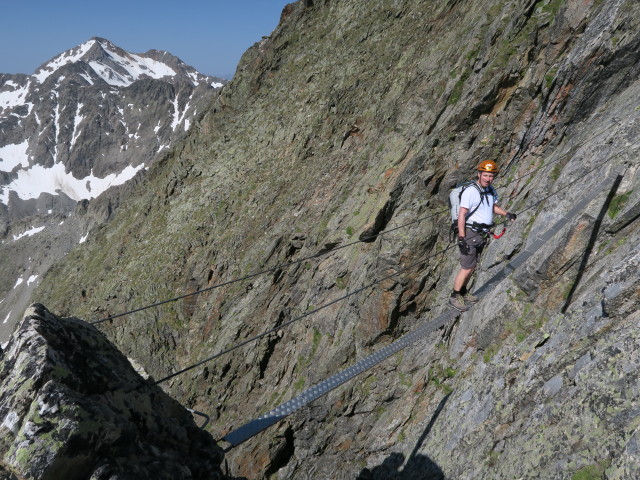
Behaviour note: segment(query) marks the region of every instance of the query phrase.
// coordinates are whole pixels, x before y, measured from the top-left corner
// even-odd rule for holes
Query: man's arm
[[[516,214],[510,213],[503,209],[497,205],[494,204],[493,210],[494,214],[502,215],[506,217],[509,220],[513,221],[517,218]]]
[[[503,215],[501,216],[506,216],[506,215],[508,212],[500,207],[498,205],[494,204],[493,209],[494,214]]]
[[[458,236],[464,238],[466,235],[466,215],[469,210],[467,208],[461,207],[459,208],[458,221]]]

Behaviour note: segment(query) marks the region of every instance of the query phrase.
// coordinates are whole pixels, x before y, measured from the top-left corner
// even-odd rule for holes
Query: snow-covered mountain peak
[[[187,132],[195,115],[216,94],[214,89],[221,86],[220,79],[202,74],[176,57],[164,51],[153,50],[140,54],[129,53],[104,38],[94,37],[89,40],[58,55],[40,66],[33,75],[0,75],[0,228],[8,213],[1,208],[17,202],[38,199],[42,193],[54,196],[62,194],[75,201],[96,197],[111,185],[116,185],[130,178],[145,165],[149,165],[159,152],[166,149]],[[153,84],[136,84],[143,79],[154,79]],[[28,209],[20,209],[23,215]]]
[[[127,86],[144,77],[159,79],[165,77],[175,76],[178,72],[169,66],[167,62],[157,60],[151,57],[165,57],[172,63],[182,63],[185,70],[193,70],[168,53],[153,50],[145,54],[135,54],[127,52],[105,39],[94,37],[88,41],[55,57],[50,61],[44,64],[35,72],[34,77],[41,83],[63,66],[73,63],[83,62],[89,66],[95,73],[99,77],[109,84],[116,86]]]

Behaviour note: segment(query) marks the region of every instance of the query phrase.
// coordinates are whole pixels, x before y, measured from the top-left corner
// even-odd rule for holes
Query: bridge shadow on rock
[[[594,223],[592,231],[587,245],[582,256],[576,277],[567,296],[566,300],[561,310],[564,315],[573,301],[573,297],[578,287],[581,283],[582,278],[587,268],[587,264],[593,252],[597,240],[599,236],[604,217],[611,205],[617,191],[623,179],[623,175],[618,175],[615,180],[608,194]]]
[[[418,453],[424,442],[431,430],[448,399],[451,394],[447,394],[441,401],[428,424],[405,463],[405,454],[394,452],[382,462],[382,464],[371,469],[365,468],[359,474],[356,480],[445,480],[445,475],[441,468],[427,456]]]

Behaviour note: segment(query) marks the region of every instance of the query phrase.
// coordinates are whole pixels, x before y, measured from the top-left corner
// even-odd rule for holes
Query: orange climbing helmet
[[[496,163],[492,160],[486,160],[484,161],[483,161],[478,165],[477,170],[481,172],[488,172],[497,174],[499,171],[499,169]]]

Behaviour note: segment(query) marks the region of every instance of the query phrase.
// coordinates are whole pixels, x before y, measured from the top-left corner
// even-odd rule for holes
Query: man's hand
[[[507,220],[515,221],[517,217],[518,216],[514,213],[507,212],[505,216]]]
[[[457,243],[459,247],[460,251],[462,255],[468,255],[469,253],[469,247],[466,242],[465,238],[461,236],[458,236],[458,240]]]

